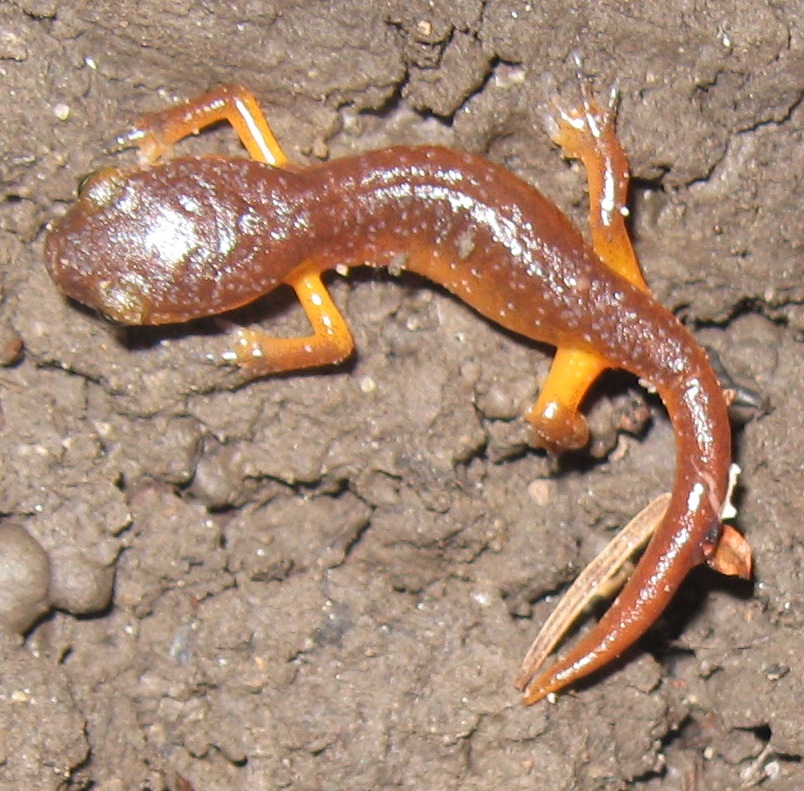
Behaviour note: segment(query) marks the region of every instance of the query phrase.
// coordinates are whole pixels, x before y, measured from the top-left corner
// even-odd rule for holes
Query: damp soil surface
[[[0,619],[0,789],[203,790],[217,789],[646,789],[804,789],[802,467],[804,124],[803,6],[765,2],[520,2],[515,0],[272,2],[13,0],[0,4],[0,220],[0,404]],[[542,189],[583,227],[586,193],[582,173],[562,160],[544,131],[550,98],[577,99],[572,53],[580,53],[598,89],[620,88],[619,129],[633,167],[632,232],[651,289],[721,358],[733,381],[762,395],[768,407],[735,413],[738,524],[753,548],[757,567],[751,584],[696,571],[655,628],[621,661],[555,701],[524,708],[511,682],[542,621],[576,574],[635,512],[671,485],[674,440],[661,404],[622,373],[605,376],[587,405],[594,438],[589,449],[555,462],[531,448],[523,417],[548,369],[550,351],[505,334],[442,291],[412,277],[392,278],[359,270],[330,284],[356,338],[357,354],[340,368],[231,386],[231,371],[214,362],[231,344],[231,328],[211,321],[154,330],[120,330],[63,299],[42,266],[46,224],[67,209],[80,176],[103,165],[136,162],[133,153],[107,154],[103,146],[140,114],[224,82],[240,82],[255,92],[289,156],[302,163],[400,143],[440,143],[486,155]],[[237,319],[297,334],[306,327],[291,296],[280,294]],[[184,151],[243,155],[230,130],[222,129],[186,142]]]

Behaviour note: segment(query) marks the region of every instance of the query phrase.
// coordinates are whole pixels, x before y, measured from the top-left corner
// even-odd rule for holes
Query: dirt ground
[[[489,0],[336,0],[332,2],[6,0],[0,7],[1,353],[0,608],[0,789],[53,789],[500,789],[601,790],[804,789],[804,553],[801,540],[804,198],[804,6],[751,0],[646,3]],[[234,391],[207,355],[227,349],[227,333],[214,324],[122,332],[62,299],[42,267],[45,226],[71,202],[79,177],[101,165],[135,158],[104,153],[104,144],[138,114],[229,80],[254,90],[287,151],[300,162],[398,143],[438,142],[484,154],[532,182],[584,224],[583,174],[561,160],[541,124],[550,95],[574,96],[573,51],[602,89],[616,82],[621,92],[620,132],[635,172],[633,233],[650,286],[723,360],[733,379],[768,398],[769,410],[735,420],[736,458],[742,468],[738,523],[756,553],[753,585],[695,572],[658,626],[616,666],[550,704],[524,708],[511,684],[525,650],[562,591],[619,526],[671,483],[674,441],[662,407],[625,375],[607,376],[590,404],[594,447],[556,464],[527,447],[522,417],[547,369],[550,352],[502,333],[446,294],[420,281],[360,273],[332,284],[356,337],[358,356],[339,370],[264,380]],[[256,318],[289,331],[303,324],[289,299],[258,306]],[[621,415],[643,401],[653,421],[639,438],[615,432]],[[239,151],[230,131],[222,130],[188,142],[188,151]]]

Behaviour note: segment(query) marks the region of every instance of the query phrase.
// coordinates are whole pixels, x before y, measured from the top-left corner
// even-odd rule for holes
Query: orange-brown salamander
[[[589,436],[578,407],[594,379],[606,367],[624,368],[656,388],[668,410],[678,444],[675,480],[668,510],[629,581],[599,623],[562,659],[527,685],[525,699],[531,703],[591,673],[629,648],[660,615],[691,568],[702,563],[723,569],[718,553],[731,459],[730,426],[723,395],[706,355],[674,315],[655,301],[644,284],[624,223],[629,167],[614,133],[614,108],[600,109],[586,86],[578,110],[558,110],[553,133],[566,156],[583,159],[589,177],[592,247],[558,208],[520,178],[479,156],[438,147],[396,147],[304,167],[288,163],[253,97],[242,88],[227,85],[189,103],[144,116],[133,130],[117,139],[119,146],[138,145],[148,167],[127,171],[106,167],[83,182],[77,203],[53,226],[46,240],[47,265],[54,282],[70,297],[126,325],[181,322],[234,309],[287,284],[295,291],[313,329],[312,336],[278,339],[254,330],[240,330],[230,358],[254,376],[338,363],[354,350],[350,333],[321,280],[322,273],[348,264],[411,271],[443,286],[487,318],[520,335],[556,346],[558,352],[538,401],[528,413],[538,443],[554,451],[581,447]],[[253,159],[212,156],[158,160],[175,142],[221,119],[231,123]]]

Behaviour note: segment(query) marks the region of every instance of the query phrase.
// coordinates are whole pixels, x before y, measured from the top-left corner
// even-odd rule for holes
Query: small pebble
[[[53,605],[75,615],[90,615],[103,611],[111,604],[114,580],[114,567],[103,565],[94,560],[87,558],[75,550],[66,550],[53,558],[51,576],[50,594]]]
[[[68,120],[71,114],[71,110],[70,106],[64,103],[57,103],[53,108],[53,112],[56,118],[61,121],[65,121]]]
[[[7,325],[0,327],[0,366],[6,367],[14,365],[21,359],[24,346],[22,339],[14,329]]]
[[[0,526],[0,629],[21,634],[27,631],[49,608],[50,565],[48,555],[38,542],[22,527],[11,524]]]

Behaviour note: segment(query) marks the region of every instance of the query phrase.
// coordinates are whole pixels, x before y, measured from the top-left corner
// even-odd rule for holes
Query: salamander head
[[[249,210],[238,194],[238,182],[219,160],[177,160],[146,170],[125,171],[107,167],[82,180],[77,201],[60,220],[54,222],[45,243],[46,265],[53,280],[66,295],[122,324],[157,324],[185,321],[236,307],[236,292],[242,285],[232,273],[237,244],[260,229],[258,222],[246,227],[243,218]]]
[[[45,245],[46,263],[50,276],[66,295],[79,302],[102,313],[112,320],[127,324],[148,324],[148,282],[141,282],[134,272],[124,270],[122,262],[130,265],[132,246],[136,241],[126,223],[126,212],[119,206],[126,197],[127,177],[124,171],[114,168],[106,168],[87,175],[79,184],[77,201],[64,217],[54,223],[48,234]]]

